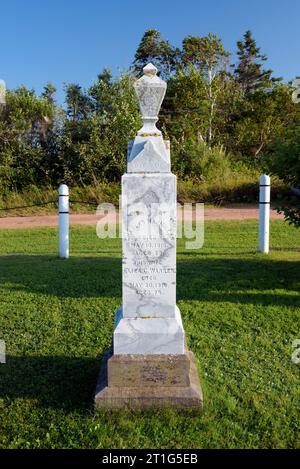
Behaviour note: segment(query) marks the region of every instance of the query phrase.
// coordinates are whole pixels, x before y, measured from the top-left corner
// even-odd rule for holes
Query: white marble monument
[[[138,132],[133,143],[128,145],[128,155],[127,172],[122,179],[122,306],[116,314],[112,356],[106,358],[107,365],[103,367],[96,393],[96,406],[119,406],[126,405],[148,407],[160,405],[164,403],[198,407],[202,405],[202,395],[192,352],[186,351],[185,336],[179,309],[176,305],[176,213],[177,209],[176,192],[176,177],[171,173],[169,144],[163,138],[161,132],[156,126],[158,115],[166,90],[166,83],[158,77],[156,67],[150,63],[143,68],[144,75],[136,81],[134,87],[144,125]]]
[[[184,354],[184,333],[180,313],[176,305],[176,178],[170,171],[170,155],[160,132],[156,127],[160,107],[166,91],[166,83],[156,75],[158,69],[149,63],[143,70],[145,75],[135,83],[135,90],[143,120],[143,127],[138,131],[128,158],[127,172],[122,178],[122,219],[123,265],[123,306],[117,313],[113,344],[115,354]]]

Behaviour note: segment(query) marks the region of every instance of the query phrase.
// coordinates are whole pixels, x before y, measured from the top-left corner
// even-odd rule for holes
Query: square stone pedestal
[[[124,317],[122,308],[117,310],[115,320],[115,328],[113,336],[113,345],[114,355],[140,355],[144,356],[149,355],[183,355],[185,351],[185,335],[179,308],[175,305],[175,316],[167,318],[161,317],[149,317],[139,318]]]
[[[193,353],[188,351],[181,355],[113,355],[110,349],[103,358],[95,396],[95,407],[100,408],[122,408],[127,407],[133,409],[141,410],[152,408],[172,407],[179,408],[202,408],[203,402],[202,392],[199,380]]]

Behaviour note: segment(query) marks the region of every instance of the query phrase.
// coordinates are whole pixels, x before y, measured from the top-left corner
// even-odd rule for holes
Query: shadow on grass
[[[121,259],[116,257],[73,257],[67,260],[60,259],[56,256],[40,255],[9,255],[0,257],[0,288],[8,283],[8,290],[26,291],[62,297],[78,298],[83,297],[115,297],[121,295]]]
[[[101,360],[90,358],[77,358],[62,356],[31,356],[17,357],[8,355],[5,364],[0,364],[0,399],[5,397],[11,400],[19,398],[34,400],[36,405],[43,407],[50,407],[58,409],[64,409],[69,411],[76,410],[87,410],[92,409],[93,404],[93,400],[97,379],[100,369]]]
[[[197,259],[188,256],[177,261],[177,300],[194,300],[220,302],[247,303],[269,305],[292,305],[299,302],[299,297],[296,292],[300,292],[300,263],[295,261],[288,261],[267,259],[259,256],[251,258],[217,258],[208,255]],[[15,255],[0,257],[0,288],[4,292],[22,291],[59,297],[82,298],[121,298],[121,259],[114,257],[73,257],[67,260],[63,260],[50,256]],[[285,290],[278,293],[273,290]]]
[[[208,256],[197,259],[178,260],[177,299],[186,301],[197,300],[207,302],[226,302],[249,304],[299,306],[300,274],[300,262],[266,259],[258,256],[250,259],[224,258],[213,258]],[[0,288],[4,295],[14,291],[20,291],[64,297],[78,298],[91,297],[99,298],[121,296],[121,259],[113,257],[77,257],[64,261],[48,256],[13,255],[0,257]],[[38,356],[20,357],[8,356],[6,364],[0,364],[0,397],[34,399],[41,406],[57,408],[84,410],[92,408],[94,393],[100,366],[100,359],[92,358],[75,358],[63,356]],[[284,292],[274,293],[275,288]]]
[[[288,261],[268,259],[259,256],[245,259],[235,258],[207,258],[196,260],[190,259],[178,262],[177,289],[177,300],[197,300],[209,302],[228,302],[246,304],[265,305],[300,306],[300,297],[296,292],[300,292],[300,263],[295,261]],[[285,290],[279,292],[275,290]]]

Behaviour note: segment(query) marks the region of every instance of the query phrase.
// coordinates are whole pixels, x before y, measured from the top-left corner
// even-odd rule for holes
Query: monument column
[[[97,407],[120,407],[145,408],[169,405],[192,407],[202,406],[202,395],[193,354],[186,350],[185,337],[180,312],[176,305],[176,176],[171,173],[169,146],[156,126],[158,115],[166,90],[166,83],[157,76],[157,68],[150,63],[143,70],[144,74],[134,85],[135,91],[143,121],[143,126],[137,133],[133,145],[129,145],[127,172],[122,178],[122,306],[116,313],[115,328],[113,336],[113,350],[105,356],[96,392],[95,400]]]

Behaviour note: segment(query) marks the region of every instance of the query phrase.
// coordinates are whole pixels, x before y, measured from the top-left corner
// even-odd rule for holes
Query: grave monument
[[[176,213],[177,209],[176,192],[176,176],[171,173],[169,146],[156,126],[158,115],[166,90],[166,83],[158,77],[156,67],[150,63],[143,68],[144,75],[136,81],[134,87],[144,125],[137,133],[134,142],[128,145],[127,173],[122,176],[122,306],[116,313],[112,350],[108,351],[103,358],[95,398],[95,406],[108,408],[127,407],[142,409],[165,406],[202,408],[202,394],[193,353],[187,350],[181,315],[176,303]]]

